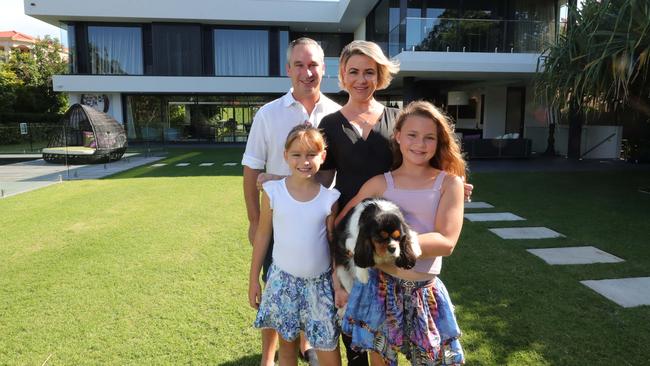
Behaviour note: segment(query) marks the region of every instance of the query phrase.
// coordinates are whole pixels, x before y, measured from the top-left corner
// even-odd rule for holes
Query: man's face
[[[303,97],[312,96],[320,92],[320,85],[325,67],[322,53],[320,49],[313,45],[298,45],[292,50],[287,69],[287,75],[291,78],[292,86],[294,90],[294,97],[298,98]]]

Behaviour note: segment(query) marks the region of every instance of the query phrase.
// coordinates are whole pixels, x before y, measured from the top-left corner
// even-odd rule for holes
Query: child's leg
[[[262,340],[262,355],[261,366],[273,366],[275,362],[275,358],[276,346],[278,342],[278,333],[273,329],[268,328],[261,330]]]
[[[339,347],[338,345],[335,350],[330,351],[326,351],[316,350],[317,356],[318,356],[318,360],[321,365],[326,365],[341,366],[341,359]]]
[[[298,339],[291,341],[287,341],[280,337],[279,338],[279,364],[282,366],[297,366],[297,357],[298,343]]]
[[[385,366],[384,360],[383,359],[379,353],[373,351],[369,351],[371,352],[368,352],[371,366]]]

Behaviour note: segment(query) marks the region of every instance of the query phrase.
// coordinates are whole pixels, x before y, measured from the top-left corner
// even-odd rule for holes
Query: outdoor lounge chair
[[[51,137],[47,148],[42,150],[44,160],[48,162],[57,163],[82,164],[102,163],[119,160],[127,149],[127,138],[123,127],[110,116],[91,107],[79,104],[73,104],[64,115],[61,127]]]

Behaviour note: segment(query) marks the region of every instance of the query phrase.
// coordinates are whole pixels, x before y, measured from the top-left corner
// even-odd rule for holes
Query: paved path
[[[97,179],[143,165],[149,164],[165,157],[161,156],[146,156],[138,154],[126,154],[121,160],[107,164],[75,165],[68,166],[48,163],[41,159],[34,160],[5,165],[0,165],[0,198],[8,197],[40,188],[66,180]]]

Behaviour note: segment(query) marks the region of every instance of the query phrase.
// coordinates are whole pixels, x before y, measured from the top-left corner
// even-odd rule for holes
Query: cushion
[[[90,131],[83,131],[83,146],[92,148],[96,148],[96,142],[94,133]]]
[[[47,154],[51,154],[84,155],[93,155],[97,149],[83,146],[69,146],[67,147],[54,147],[46,148],[42,149],[42,153]]]

